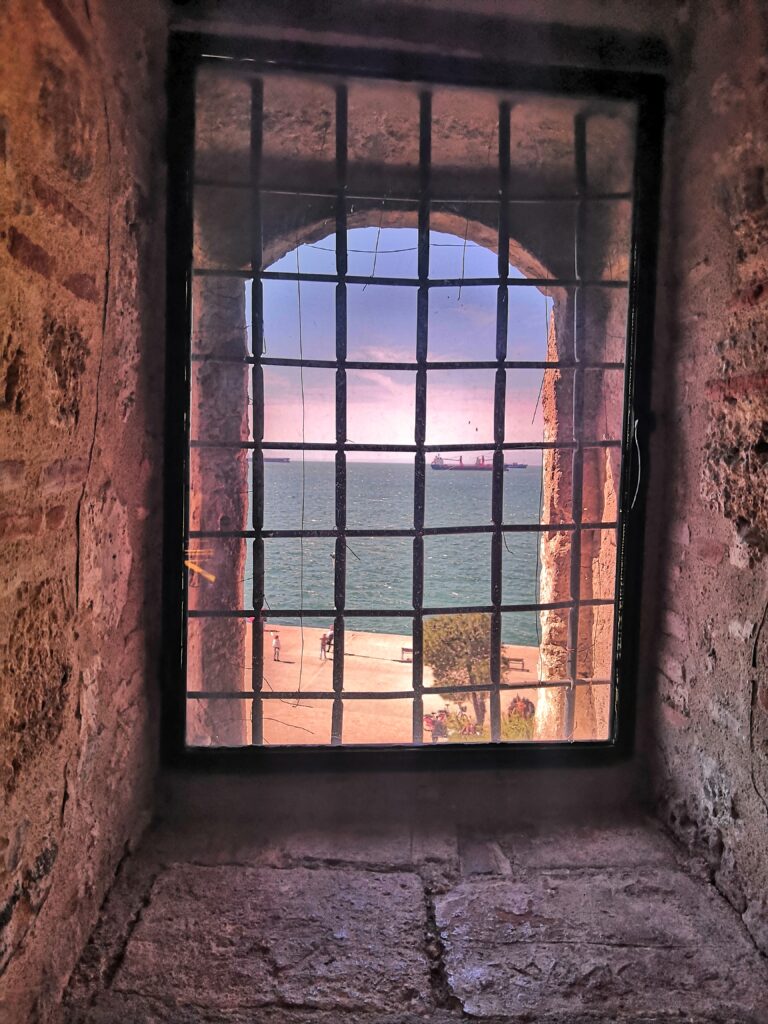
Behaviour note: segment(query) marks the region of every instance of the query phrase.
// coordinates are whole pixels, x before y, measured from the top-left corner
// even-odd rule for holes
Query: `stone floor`
[[[493,836],[400,830],[359,833],[348,830],[286,834],[270,839],[157,831],[124,863],[100,922],[75,975],[66,1002],[66,1021],[99,1024],[166,1022],[177,1024],[332,1024],[447,1024],[467,1018],[485,1022],[694,1022],[760,1024],[768,1023],[768,964],[754,948],[737,915],[651,821],[633,820],[617,824],[532,827]]]

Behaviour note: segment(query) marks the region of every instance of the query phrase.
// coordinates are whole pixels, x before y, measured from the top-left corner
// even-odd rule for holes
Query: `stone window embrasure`
[[[336,76],[243,61],[199,61],[195,77],[193,225],[184,550],[185,735],[188,746],[375,743],[611,741],[615,733],[617,638],[625,579],[617,586],[628,509],[632,382],[627,363],[637,109],[631,99]],[[461,622],[462,611],[487,627],[487,664],[471,679],[443,686],[425,654],[425,635],[438,614]],[[372,412],[361,442],[349,422],[355,374],[410,375],[409,443],[396,442]],[[389,302],[410,318],[410,355],[396,359],[377,357],[350,335],[349,305],[366,289],[386,289]],[[366,457],[408,464],[408,521],[385,527],[360,504],[350,513],[353,481]],[[488,385],[487,433],[447,434],[429,422],[429,399],[449,376],[459,385],[482,373]],[[469,333],[460,358],[441,356],[437,303],[450,291],[493,298],[489,340]],[[363,571],[370,539],[405,546],[407,583],[389,605],[372,574],[367,603],[351,602],[346,582]],[[479,553],[476,564],[487,593],[479,601],[466,568],[456,565],[453,601],[430,603],[428,550],[448,536]],[[318,543],[328,573],[327,599],[319,608],[302,577]],[[465,520],[435,512],[456,506],[447,486],[479,488],[475,512]],[[271,574],[293,574],[298,581],[297,600],[286,607],[269,600]],[[305,395],[310,378],[325,388],[331,426],[323,433]],[[399,233],[413,260],[387,263],[379,239]],[[515,409],[516,393],[536,395],[535,425],[526,429]],[[536,645],[521,657],[515,631],[524,619],[535,624]],[[544,329],[529,339],[524,303],[539,302]],[[295,416],[278,418],[271,403],[293,386]],[[514,590],[516,544],[528,544],[524,586]],[[465,474],[433,473],[434,461],[449,466],[487,464],[492,468]],[[511,498],[534,482],[535,503],[523,509]],[[284,337],[286,303],[300,324],[296,336]],[[331,518],[310,515],[324,486]],[[452,245],[462,260],[447,271],[440,246]],[[317,326],[300,323],[315,288]],[[313,328],[325,340],[308,355],[302,342]],[[319,658],[316,637],[333,632],[333,641]],[[275,488],[287,489],[288,505],[274,505]],[[285,653],[275,662],[275,632]]]

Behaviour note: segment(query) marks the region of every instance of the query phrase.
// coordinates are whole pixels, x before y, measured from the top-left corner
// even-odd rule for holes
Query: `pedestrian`
[[[323,633],[320,640],[320,660],[322,661],[327,659],[328,637],[326,633]]]
[[[330,652],[334,639],[334,627],[332,625],[328,630],[327,634],[326,651]]]
[[[275,632],[272,636],[273,660],[280,662],[280,652],[281,646],[279,634]]]

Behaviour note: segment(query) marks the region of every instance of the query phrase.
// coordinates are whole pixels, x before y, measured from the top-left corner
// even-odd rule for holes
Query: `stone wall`
[[[118,863],[145,823],[156,759],[158,616],[161,571],[159,494],[163,348],[163,261],[162,140],[164,21],[160,5],[143,0],[125,6],[100,0],[7,0],[0,16],[0,439],[0,779],[0,1018],[6,1023],[45,1020],[86,940]]]
[[[643,678],[656,789],[664,814],[677,835],[707,856],[715,882],[740,913],[762,951],[768,952],[768,632],[766,623],[768,515],[768,346],[766,328],[768,261],[768,118],[768,15],[764,3],[745,1],[684,5],[676,86],[671,97],[655,384],[660,415],[652,443],[649,498],[650,510]]]

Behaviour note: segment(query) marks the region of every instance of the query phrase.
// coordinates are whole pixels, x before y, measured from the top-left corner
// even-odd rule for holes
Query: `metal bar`
[[[579,442],[558,440],[549,442],[540,441],[526,442],[506,442],[501,446],[504,451],[531,451],[561,449],[573,449],[579,446],[583,449],[592,448],[619,448],[623,445],[621,440],[593,440]],[[264,451],[287,450],[325,451],[336,452],[335,442],[311,442],[265,441],[260,446]],[[348,443],[344,445],[344,452],[373,452],[414,453],[418,450],[416,445],[374,444],[362,444]],[[493,450],[495,446],[492,441],[469,444],[426,444],[422,447],[425,453],[480,451]],[[214,448],[255,449],[255,442],[220,441],[205,441],[196,439],[189,442],[191,448]]]
[[[412,597],[413,611],[412,634],[412,673],[413,701],[412,736],[415,745],[423,743],[423,661],[424,639],[423,605],[424,585],[424,526],[426,473],[425,448],[427,393],[427,368],[429,321],[429,287],[432,120],[432,98],[429,92],[420,93],[419,148],[418,266],[416,345],[415,420],[414,437],[416,448],[414,463],[414,527]]]
[[[559,63],[545,66],[533,63],[517,64],[504,60],[406,52],[402,48],[330,46],[316,43],[281,40],[276,52],[274,39],[190,32],[183,35],[199,54],[201,64],[239,73],[243,77],[265,70],[291,70],[303,73],[345,77],[380,78],[409,82],[470,86],[481,92],[487,89],[497,93],[501,82],[506,90],[557,96],[565,95],[588,96],[598,103],[600,99],[632,99],[658,82],[658,75],[607,68],[575,67]],[[648,53],[662,67],[670,60],[666,49],[647,37],[632,42],[632,56]],[[561,31],[559,42],[560,48],[573,46],[573,37],[566,39]],[[617,48],[616,62],[626,61],[625,44]]]
[[[347,212],[348,94],[346,85],[338,85],[336,91],[336,229],[335,234],[337,283],[335,299],[336,321],[336,442],[335,469],[335,510],[337,535],[335,547],[334,574],[334,600],[335,608],[334,631],[333,686],[336,695],[332,710],[331,745],[341,745],[343,734],[343,704],[341,696],[343,689],[345,640],[346,565],[347,543],[345,534],[346,528],[347,481],[345,446],[347,437],[347,385],[346,368],[347,342],[347,291],[345,281],[348,269],[347,238]]]
[[[335,360],[311,359],[303,359],[287,357],[265,357],[260,360],[263,366],[307,367],[312,368],[335,369],[337,365]],[[487,361],[427,361],[426,366],[429,371],[481,369],[494,370],[499,366],[499,360]],[[347,360],[345,365],[348,370],[380,370],[416,371],[420,365],[416,362],[384,362]],[[562,371],[576,368],[576,364],[570,361],[537,361],[505,360],[502,365],[507,369],[553,369]],[[204,355],[193,355],[190,361],[201,363],[226,363],[246,366],[254,361],[253,357],[211,357]],[[614,370],[623,371],[625,367],[624,363],[614,362],[585,362],[579,368],[594,370]]]
[[[505,362],[507,355],[508,333],[509,226],[508,221],[508,209],[510,166],[510,105],[503,100],[498,107],[499,216],[497,253],[499,282],[497,292],[496,323],[496,369],[494,391],[494,443],[491,505],[493,530],[491,541],[491,602],[493,606],[490,634],[490,700],[491,742],[501,742],[501,718],[500,689],[502,670],[502,616],[500,610],[502,602],[502,533],[504,492],[504,453],[506,397],[506,373]]]
[[[253,491],[251,503],[253,536],[253,576],[251,589],[253,617],[251,635],[252,689],[255,694],[261,692],[263,680],[263,621],[261,610],[264,604],[265,575],[263,539],[260,534],[263,524],[264,501],[263,482],[263,452],[261,446],[264,434],[264,387],[263,372],[260,360],[263,353],[263,293],[260,275],[263,262],[261,197],[258,187],[261,175],[262,153],[263,83],[257,77],[251,84],[250,163],[251,194],[250,254],[253,277],[251,295],[251,314],[253,359],[252,380],[253,424],[254,449],[251,464]],[[263,713],[260,699],[255,695],[251,707],[251,741],[253,745],[263,745]]]
[[[166,238],[174,242],[166,246],[167,262],[166,314],[167,365],[176,367],[175,372],[165,374],[163,498],[162,629],[162,716],[161,749],[164,762],[173,763],[183,756],[186,742],[186,703],[183,697],[187,679],[188,643],[187,639],[188,575],[182,568],[188,543],[190,455],[188,449],[190,394],[191,381],[188,361],[191,347],[191,271],[193,259],[193,193],[195,117],[195,62],[182,42],[171,35],[169,42],[169,63],[166,81],[169,124],[174,126],[168,137],[168,179],[170,183],[166,213]]]
[[[335,616],[335,609],[326,607],[317,609],[291,609],[271,608],[263,613],[263,619],[268,620],[305,617],[310,618],[327,618]],[[501,604],[500,611],[504,613],[571,609],[576,603],[572,600],[558,602],[517,604]],[[360,617],[402,618],[412,617],[414,611],[403,609],[368,609],[346,608],[345,613],[347,618]],[[490,613],[493,609],[492,605],[453,606],[427,607],[422,609],[423,616],[451,614]],[[252,610],[206,609],[194,610],[190,609],[187,615],[191,618],[240,618],[252,616]],[[589,599],[580,601],[581,607],[591,607],[614,606],[614,599]]]
[[[575,680],[578,672],[581,577],[581,525],[583,510],[583,449],[580,441],[583,431],[584,403],[584,386],[583,373],[578,368],[573,372],[572,385],[573,414],[572,435],[576,444],[572,457],[572,515],[575,526],[571,541],[570,561],[570,593],[574,604],[569,614],[568,631],[568,662],[570,679]],[[580,113],[574,117],[574,146],[577,192],[586,191],[587,182],[586,117]],[[578,365],[583,355],[584,326],[581,289],[576,287],[573,293],[573,360]],[[574,236],[574,270],[576,278],[580,280],[583,261],[584,206],[579,202],[575,209]],[[569,741],[573,739],[575,719],[575,692],[571,688],[567,697],[563,739]]]
[[[268,690],[263,692],[261,699],[265,701],[272,700],[334,700],[338,697],[335,691],[315,691],[309,692]],[[399,691],[345,691],[343,699],[358,700],[407,699],[413,697],[413,690]],[[500,691],[536,690],[554,688],[567,688],[573,685],[571,680],[559,680],[555,681],[541,681],[500,683]],[[232,691],[187,691],[186,699],[228,700],[251,699],[247,693]],[[611,679],[577,680],[576,686],[611,685]],[[455,693],[457,688],[447,687],[430,687],[425,692],[436,695]],[[461,687],[461,692],[486,692],[488,687],[484,684]]]
[[[563,288],[594,288],[627,289],[629,281],[620,279],[592,279],[579,281],[575,278],[509,278],[508,287],[533,287],[538,289]],[[297,272],[263,271],[262,280],[302,281],[335,284],[339,282],[338,275]],[[349,275],[346,279],[347,284],[373,286],[417,288],[422,286],[417,278],[393,278]],[[434,279],[427,282],[425,287],[432,288],[494,287],[498,285],[498,277],[483,278],[456,278]],[[252,276],[250,270],[235,268],[206,268],[196,267],[193,271],[194,276],[205,277],[232,277],[248,279]]]
[[[534,523],[532,524],[502,524],[500,528],[502,533],[549,533],[570,532],[576,529],[576,523]],[[356,528],[345,530],[346,538],[407,538],[416,536],[415,528],[390,529],[382,528],[375,529]],[[276,530],[260,530],[261,537],[272,539],[308,537],[317,538],[333,538],[339,535],[337,529]],[[494,529],[493,525],[424,527],[421,532],[426,536],[442,536],[492,533]],[[196,530],[188,533],[189,539],[216,538],[249,538],[255,536],[255,531],[250,530],[230,531]],[[587,522],[580,524],[581,531],[616,529],[619,524],[614,522]]]
[[[586,202],[625,201],[632,199],[632,192],[608,192],[591,193],[580,197],[576,193],[514,195],[509,198],[509,203],[514,205],[557,204],[574,204],[581,199]],[[455,193],[441,192],[434,193],[432,199],[434,203],[447,204],[480,205],[498,203],[498,195],[485,193]],[[418,203],[418,194],[390,192],[386,195],[349,191],[346,197],[352,201],[414,205]],[[319,198],[332,199],[337,195],[333,191],[294,189],[263,184],[260,190],[262,194],[284,197]],[[229,180],[210,177],[197,177],[194,181],[195,187],[205,187],[225,189],[244,189],[249,187],[249,183],[239,180]]]

